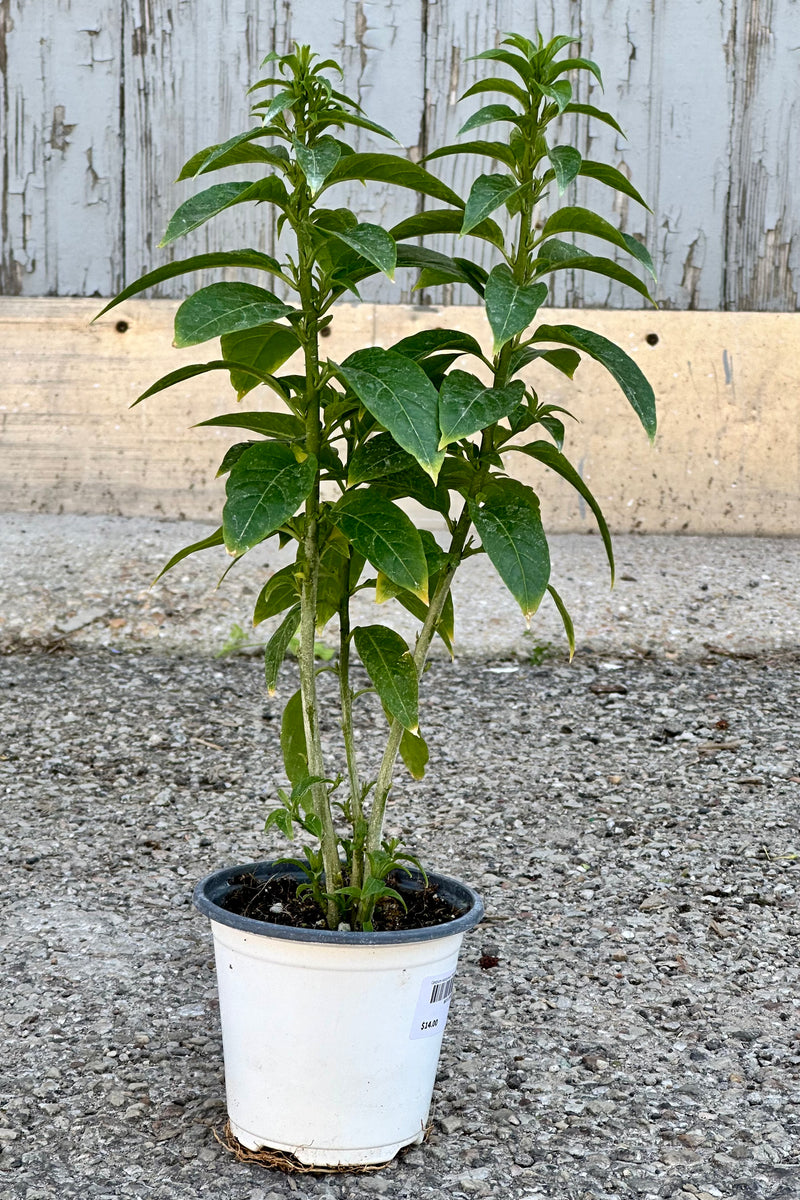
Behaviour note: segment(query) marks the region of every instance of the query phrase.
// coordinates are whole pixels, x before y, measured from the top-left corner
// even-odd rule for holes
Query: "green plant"
[[[565,605],[551,581],[548,547],[536,492],[506,474],[506,455],[523,453],[571,483],[597,518],[613,576],[610,533],[594,496],[563,453],[566,410],[545,402],[519,372],[543,362],[572,379],[584,353],[609,368],[652,440],[656,426],[653,392],[636,364],[612,342],[578,326],[533,323],[549,292],[545,280],[562,269],[596,271],[650,299],[645,283],[615,261],[561,239],[563,234],[585,234],[610,244],[652,273],[651,257],[640,243],[585,207],[551,205],[543,225],[534,212],[581,174],[644,204],[626,177],[609,165],[589,161],[553,136],[561,117],[576,114],[620,128],[609,114],[573,101],[569,75],[583,70],[601,78],[596,64],[580,57],[559,57],[575,38],[531,41],[513,34],[477,58],[511,69],[508,77],[483,79],[464,94],[500,93],[508,102],[488,104],[466,120],[462,134],[490,123],[509,130],[508,139],[441,147],[427,158],[463,153],[489,157],[503,170],[475,178],[466,202],[425,168],[396,155],[356,152],[342,138],[352,125],[385,135],[327,76],[340,69],[331,61],[317,63],[307,46],[264,60],[276,73],[256,83],[258,126],[195,155],[180,172],[182,180],[241,163],[267,170],[257,181],[215,184],[183,203],[171,218],[162,245],[169,244],[230,206],[250,201],[277,209],[277,228],[293,243],[282,261],[252,249],[205,254],[163,266],[126,287],[113,304],[177,274],[210,267],[246,268],[278,279],[293,303],[254,283],[222,282],[203,287],[182,303],[175,318],[175,343],[186,347],[221,337],[221,356],[174,372],[152,384],[139,401],[204,371],[227,370],[239,401],[262,383],[281,401],[281,412],[238,411],[201,422],[257,435],[230,448],[219,470],[228,476],[221,526],[213,535],[176,553],[164,570],[197,551],[222,544],[237,559],[269,537],[296,544],[295,561],[268,578],[255,604],[254,623],[283,615],[265,650],[266,680],[271,690],[291,641],[298,635],[299,690],[285,704],[280,738],[289,784],[266,824],[304,839],[306,887],[317,900],[330,927],[370,928],[380,898],[402,899],[391,885],[391,873],[416,860],[383,834],[384,816],[398,753],[414,777],[422,777],[429,753],[419,727],[418,686],[434,636],[451,651],[454,635],[451,584],[459,564],[469,555],[485,552],[529,620],[547,593],[558,607],[572,652],[575,634]],[[433,329],[403,339],[390,348],[362,347],[340,363],[322,357],[320,339],[337,299],[380,270],[391,278],[398,266],[419,270],[419,287],[458,282],[470,286],[484,305],[493,337],[491,354],[458,329]],[[443,203],[385,230],[327,202],[337,183],[378,180]],[[388,735],[376,777],[364,780],[356,757],[350,656],[355,648],[387,715]],[[413,648],[384,624],[351,627],[351,598],[364,588],[404,606],[420,623]],[[322,751],[317,671],[336,671],[346,773],[332,775]],[[493,246],[498,261],[489,272],[468,258],[436,252],[413,242],[441,232],[482,239]],[[446,547],[416,527],[396,502],[408,496],[440,515],[449,533]],[[315,637],[338,616],[338,656],[334,666],[315,666]],[[516,226],[508,239],[491,216],[504,207]],[[276,374],[296,350],[303,354],[301,372]],[[339,498],[323,499],[322,483],[333,484]],[[477,375],[453,364],[471,358]]]
[[[544,642],[535,642],[531,637],[530,630],[526,630],[524,635],[529,639],[526,649],[527,658],[531,665],[536,666],[540,666],[547,660],[553,657],[555,653],[555,648],[554,644],[548,641]]]
[[[234,623],[220,650],[216,652],[215,657],[221,658],[244,653],[265,651],[265,644],[260,641],[253,640],[250,636],[238,623]],[[334,658],[336,653],[335,649],[323,642],[317,640],[314,645],[314,651],[315,657],[323,661],[329,661]],[[299,637],[295,636],[289,642],[286,653],[296,656],[299,652],[300,642]]]

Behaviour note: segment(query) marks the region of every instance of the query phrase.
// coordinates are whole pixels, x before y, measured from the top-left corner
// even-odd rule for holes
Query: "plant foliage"
[[[454,631],[451,583],[463,558],[484,551],[529,621],[546,595],[554,601],[573,651],[574,635],[567,607],[551,581],[550,557],[537,493],[506,473],[508,453],[520,453],[572,484],[597,518],[613,574],[612,543],[599,505],[564,452],[566,411],[538,399],[541,364],[572,378],[584,354],[608,368],[651,440],[657,427],[653,391],[637,365],[616,344],[580,326],[535,323],[547,301],[549,280],[560,269],[598,273],[651,297],[637,270],[653,271],[646,247],[591,210],[558,201],[580,175],[644,204],[631,182],[611,165],[589,161],[561,139],[564,116],[575,115],[619,128],[612,115],[572,99],[576,72],[601,80],[596,63],[569,55],[570,37],[532,41],[514,33],[476,58],[490,70],[464,96],[501,96],[467,116],[461,133],[493,127],[496,139],[440,146],[427,159],[474,153],[492,160],[491,171],[476,177],[464,201],[425,167],[392,153],[357,153],[346,139],[354,127],[391,137],[336,87],[337,64],[318,61],[307,46],[264,60],[270,73],[253,86],[255,126],[192,157],[180,178],[197,178],[237,164],[263,172],[257,179],[209,185],[182,204],[170,220],[162,245],[174,242],[235,204],[271,206],[294,248],[280,261],[250,248],[202,255],[166,264],[126,287],[112,305],[175,275],[211,267],[247,269],[257,281],[220,282],[198,289],[178,308],[175,343],[185,347],[220,338],[221,355],[171,373],[146,391],[147,397],[206,370],[227,370],[238,400],[265,386],[282,411],[237,411],[202,422],[256,435],[231,447],[220,470],[228,477],[220,530],[173,556],[165,571],[193,552],[223,544],[236,559],[271,537],[295,545],[295,561],[268,579],[257,599],[253,621],[281,618],[265,649],[266,683],[273,690],[285,655],[296,649],[301,686],[286,703],[280,734],[288,783],[266,825],[303,844],[306,888],[317,900],[330,927],[371,928],[375,903],[395,892],[390,875],[416,860],[382,832],[397,755],[416,779],[423,775],[429,752],[419,728],[419,686],[431,643],[437,634],[452,652]],[[466,282],[485,306],[492,353],[457,328],[422,331],[387,348],[366,345],[339,363],[323,357],[320,338],[336,301],[376,272],[416,271],[419,286]],[[426,198],[425,210],[386,230],[337,205],[337,185],[350,180],[378,181]],[[387,719],[386,743],[377,775],[364,779],[353,733],[352,648],[358,653]],[[323,753],[317,681],[319,669],[337,672],[346,774],[332,775]],[[364,588],[404,606],[420,624],[413,647],[380,623],[351,627],[350,603]],[[488,271],[459,251],[449,255],[426,248],[425,237],[444,233],[485,241],[496,261]],[[399,503],[411,497],[444,517],[447,544],[416,528]],[[338,617],[339,641],[336,662],[320,668],[315,661],[316,636]],[[503,209],[513,221],[508,239],[493,218]],[[604,253],[603,244],[630,261],[625,265]],[[299,368],[284,369],[295,352],[303,358]]]

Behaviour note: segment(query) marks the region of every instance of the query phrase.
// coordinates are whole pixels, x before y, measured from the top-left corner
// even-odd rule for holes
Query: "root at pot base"
[[[325,915],[309,894],[297,894],[298,884],[296,876],[272,876],[264,880],[246,872],[230,880],[231,891],[217,902],[226,910],[252,919],[280,925],[306,929],[327,929]],[[430,883],[426,886],[411,886],[398,876],[388,878],[389,885],[403,896],[405,908],[395,899],[382,898],[376,906],[373,918],[375,932],[383,932],[426,928],[447,924],[466,912],[462,906],[455,906],[438,895],[438,884]]]
[[[384,1163],[330,1167],[306,1165],[294,1155],[264,1147],[258,1150],[251,1150],[238,1141],[231,1129],[230,1123],[227,1122],[221,1131],[214,1130],[214,1137],[221,1146],[235,1157],[238,1162],[260,1166],[269,1170],[276,1170],[286,1174],[317,1174],[321,1175],[338,1174],[370,1174],[384,1170],[392,1164],[392,1158]],[[433,1127],[432,1123],[426,1127],[422,1141],[426,1142],[429,1138]],[[400,1150],[397,1157],[401,1158],[406,1151]]]

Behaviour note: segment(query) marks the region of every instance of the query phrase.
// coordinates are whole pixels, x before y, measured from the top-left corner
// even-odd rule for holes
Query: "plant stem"
[[[465,545],[471,524],[468,506],[466,502],[453,532],[447,566],[430,601],[426,617],[418,637],[413,656],[418,678],[422,675],[428,653]],[[389,736],[377,777],[367,831],[366,852],[370,854],[380,849],[385,811],[392,780],[395,762],[404,731],[402,724],[395,719],[391,724]],[[363,922],[371,916],[374,900],[362,898],[358,913],[358,927],[363,929]]]
[[[301,610],[299,664],[304,727],[310,775],[325,779],[325,772],[319,724],[315,660],[316,613],[319,572],[319,517],[320,505],[319,472],[305,506],[304,558],[305,564],[301,585]],[[306,449],[318,459],[321,441],[320,397],[318,340],[319,330],[313,281],[313,261],[307,248],[311,244],[310,233],[306,226],[307,208],[298,222],[298,281],[303,314],[302,334],[306,380]],[[315,784],[312,791],[314,810],[322,825],[321,844],[327,891],[332,891],[341,886],[342,881],[337,839],[326,784],[321,782]],[[334,928],[338,925],[338,907],[332,898],[328,902],[326,915],[329,927]]]
[[[340,643],[338,670],[340,696],[341,724],[346,756],[350,796],[350,807],[353,835],[350,884],[360,888],[364,877],[364,850],[362,826],[363,818],[360,784],[355,752],[352,717],[353,694],[350,685],[349,669],[350,663],[350,616],[349,609],[350,595],[349,588],[350,562],[348,558],[343,570],[342,598],[339,609]]]

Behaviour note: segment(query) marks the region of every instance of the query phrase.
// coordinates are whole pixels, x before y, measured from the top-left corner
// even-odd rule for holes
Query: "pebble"
[[[792,1194],[797,1086],[797,786],[789,777],[772,776],[757,790],[737,783],[780,745],[794,747],[797,658],[684,660],[616,656],[614,676],[627,689],[612,698],[589,691],[605,661],[589,656],[496,674],[469,660],[433,664],[422,685],[421,722],[432,752],[429,775],[419,783],[399,775],[389,823],[427,863],[485,887],[487,926],[465,940],[434,1097],[432,1138],[375,1176],[277,1176],[235,1161],[213,1138],[225,1120],[219,1023],[209,929],[181,898],[209,869],[285,852],[277,836],[263,836],[265,796],[281,778],[277,729],[260,719],[264,669],[247,657],[218,660],[99,649],[0,658],[0,791],[4,802],[1,954],[7,991],[0,1026],[10,1087],[0,1097],[0,1195],[73,1199],[234,1200],[356,1200],[366,1192],[425,1200],[494,1195],[517,1200],[626,1200],[630,1197],[784,1200]],[[723,718],[741,749],[712,757],[663,734],[663,708],[673,708],[686,729],[713,731]],[[366,698],[358,713],[367,728],[378,717]],[[290,666],[279,681],[283,695],[295,688]],[[781,752],[800,776],[796,749]]]

